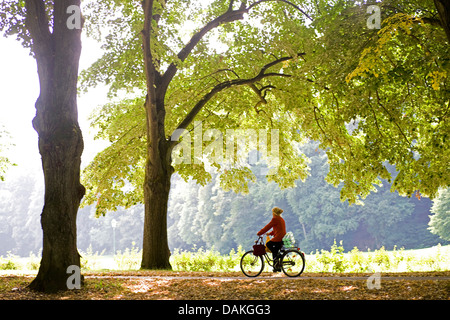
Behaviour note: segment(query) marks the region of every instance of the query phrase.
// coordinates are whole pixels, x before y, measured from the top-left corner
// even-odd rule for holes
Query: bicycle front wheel
[[[285,274],[290,277],[296,277],[300,275],[304,270],[305,266],[305,261],[304,254],[299,251],[295,250],[289,250],[284,253],[284,254],[282,258],[282,263],[281,267],[284,273]]]
[[[256,277],[261,274],[264,268],[264,263],[263,256],[256,256],[253,254],[253,250],[246,252],[242,257],[240,262],[240,266],[243,273],[248,277]]]

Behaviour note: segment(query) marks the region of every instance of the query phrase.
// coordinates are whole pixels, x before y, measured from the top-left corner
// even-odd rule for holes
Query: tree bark
[[[81,52],[81,29],[68,29],[66,22],[68,17],[67,8],[71,5],[80,5],[80,0],[59,0],[54,3],[53,33],[49,31],[44,1],[30,0],[26,2],[26,23],[33,40],[33,52],[37,62],[40,85],[40,94],[36,104],[36,115],[33,121],[33,126],[39,137],[38,145],[42,160],[45,186],[44,206],[41,215],[41,224],[43,231],[43,248],[41,264],[37,276],[28,287],[34,290],[44,292],[54,292],[68,289],[66,282],[68,278],[67,269],[70,265],[80,266],[80,256],[77,249],[77,237],[76,220],[78,208],[85,191],[80,182],[80,168],[83,145],[82,133],[78,124],[77,103],[77,87],[79,60]]]
[[[143,253],[141,265],[141,269],[172,269],[169,261],[170,253],[168,244],[167,227],[167,212],[171,177],[174,171],[171,165],[171,147],[169,143],[165,138],[165,134],[164,121],[165,117],[164,100],[163,95],[159,94],[154,100],[148,96],[145,104],[147,119],[147,156],[144,185],[144,197],[145,209],[143,243]]]
[[[172,269],[169,261],[170,253],[168,242],[167,227],[167,212],[170,188],[170,183],[171,177],[174,171],[171,165],[170,156],[167,160],[168,144],[165,140],[160,143],[161,166],[154,166],[151,161],[147,160],[144,187],[145,209],[143,245],[143,253],[141,265],[141,269]]]
[[[434,0],[435,7],[437,8],[442,26],[443,27],[447,37],[447,38],[450,43],[450,0]]]
[[[147,87],[147,97],[145,105],[147,124],[147,156],[145,168],[144,193],[145,215],[144,219],[143,252],[141,264],[141,269],[171,269],[169,259],[170,253],[168,245],[167,228],[167,209],[170,186],[170,180],[173,170],[171,163],[170,147],[165,138],[165,130],[164,126],[165,116],[164,99],[165,93],[160,90],[161,84],[161,74],[156,70],[155,63],[151,48],[152,44],[152,21],[155,17],[153,15],[153,0],[144,0],[142,4],[145,16],[144,27],[142,31],[145,72]]]

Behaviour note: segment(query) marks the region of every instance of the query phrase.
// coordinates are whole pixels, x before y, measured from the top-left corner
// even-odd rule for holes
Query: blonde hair
[[[283,212],[283,210],[281,208],[275,207],[272,209],[272,212],[276,215],[280,216]]]

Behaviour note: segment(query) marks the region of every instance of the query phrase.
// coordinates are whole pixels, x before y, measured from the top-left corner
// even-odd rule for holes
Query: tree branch
[[[144,27],[141,32],[143,39],[143,45],[144,63],[147,89],[147,93],[145,105],[146,112],[147,128],[148,159],[154,166],[159,167],[161,166],[161,160],[158,154],[160,131],[164,132],[164,127],[159,120],[162,118],[158,117],[157,94],[156,90],[157,86],[157,82],[161,79],[159,73],[156,69],[151,48],[152,36],[152,22],[154,21],[153,12],[154,0],[143,0],[142,4],[145,18],[144,23]]]
[[[448,0],[434,0],[434,3],[437,10],[440,18],[441,24],[446,34],[448,40],[450,43],[450,1]]]
[[[179,60],[183,62],[189,55],[202,38],[210,31],[224,23],[242,20],[245,13],[248,13],[250,9],[264,2],[271,1],[280,1],[292,6],[302,13],[311,20],[313,19],[296,5],[289,1],[285,0],[261,0],[252,4],[246,9],[246,1],[242,1],[241,5],[238,10],[233,10],[234,0],[230,0],[230,3],[227,12],[206,24],[202,29],[195,34],[193,36],[186,46],[179,52],[177,56]],[[172,62],[162,77],[160,89],[162,96],[164,95],[171,81],[178,70],[177,65]]]
[[[26,16],[26,26],[31,35],[33,42],[33,52],[41,57],[47,55],[47,49],[50,48],[51,39],[52,35],[49,29],[49,22],[47,18],[45,8],[45,4],[43,0],[25,0]]]
[[[143,40],[143,44],[145,72],[146,77],[147,81],[147,94],[154,92],[155,78],[155,67],[153,63],[153,56],[151,50],[151,37],[153,14],[153,0],[144,0],[142,4],[144,12],[145,17],[143,30],[141,32]],[[154,94],[152,94],[152,98],[156,98]]]
[[[260,0],[256,2],[249,6],[248,10],[249,10],[253,7],[260,4],[261,3],[271,1],[278,1],[283,2],[290,5],[299,11],[309,19],[309,20],[313,21],[313,19],[303,10],[298,6],[289,1],[285,0]]]
[[[319,121],[319,119],[317,115],[317,110],[320,114],[320,109],[316,106],[313,107],[314,116],[316,123],[317,124],[325,139],[329,142],[331,148],[335,144],[333,140],[329,137],[321,125]],[[345,154],[345,152],[340,143],[336,140],[336,144],[339,149]],[[353,157],[353,154],[351,150],[351,146],[349,144],[350,153]]]
[[[422,21],[424,23],[430,24],[430,25],[442,27],[442,24],[440,19],[438,18],[423,17],[419,19],[414,19],[413,21],[414,23],[418,23]]]
[[[224,23],[231,22],[243,19],[243,15],[249,10],[241,7],[239,10],[232,10],[233,1],[231,1],[228,11],[223,14],[215,19],[206,24],[202,29],[192,36],[190,40],[182,50],[178,53],[177,58],[183,62],[189,55],[195,47],[206,34],[213,29]],[[172,62],[162,77],[161,85],[160,89],[162,93],[165,93],[168,87],[168,86],[178,70],[178,66]]]
[[[411,145],[411,143],[405,134],[402,129],[393,116],[389,111],[381,102],[380,95],[379,97],[378,89],[375,90],[378,104],[386,113],[394,123],[405,140],[408,144],[409,145]]]
[[[377,130],[381,137],[382,138],[384,139],[384,135],[382,133],[380,129],[380,127],[378,123],[378,121],[377,119],[375,110],[374,110],[370,101],[370,94],[368,97],[368,101],[367,103],[370,108],[372,112],[373,118],[374,116],[375,123]]]
[[[199,101],[197,103],[180,123],[177,127],[177,129],[185,129],[191,124],[195,117],[208,102],[218,93],[226,89],[236,86],[248,85],[252,85],[257,82],[265,78],[272,77],[291,77],[291,75],[272,72],[273,73],[266,73],[267,69],[280,63],[295,58],[293,57],[284,57],[269,63],[262,67],[260,72],[255,77],[247,79],[235,79],[223,82],[217,85]],[[171,141],[172,145],[172,149],[178,142],[176,141]],[[306,53],[300,53],[297,55],[302,55]]]

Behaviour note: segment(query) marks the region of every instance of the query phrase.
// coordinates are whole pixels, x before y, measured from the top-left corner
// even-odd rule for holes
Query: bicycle
[[[305,257],[303,252],[298,247],[285,247],[284,243],[276,258],[279,258],[281,269],[286,276],[291,277],[299,277],[304,270],[305,266]],[[255,255],[253,250],[249,250],[243,254],[240,263],[241,271],[248,277],[256,277],[260,275],[264,269],[265,265],[264,259],[272,268],[274,262],[269,256],[267,251],[261,255]],[[255,241],[255,245],[259,244],[263,244],[262,236],[258,236],[260,237]]]

